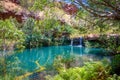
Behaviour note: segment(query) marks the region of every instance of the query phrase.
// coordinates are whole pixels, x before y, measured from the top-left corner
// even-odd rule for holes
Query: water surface
[[[100,55],[103,53],[104,55],[105,51],[103,49],[91,48],[86,48],[78,46],[51,46],[49,47],[34,48],[32,49],[26,49],[23,51],[15,54],[8,57],[7,60],[14,64],[11,65],[11,67],[16,67],[16,66],[20,68],[21,69],[23,69],[30,72],[33,71],[37,70],[39,68],[36,63],[36,61],[40,64],[38,65],[44,66],[48,65],[52,65],[53,62],[55,57],[59,55],[61,55],[65,57],[65,58],[69,58],[72,55],[79,56],[83,56],[87,55],[91,56],[92,55],[98,58],[102,58],[104,56]]]

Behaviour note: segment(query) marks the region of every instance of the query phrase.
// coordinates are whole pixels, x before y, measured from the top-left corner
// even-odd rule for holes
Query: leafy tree
[[[116,20],[120,20],[120,0],[110,0],[112,1],[106,0],[89,0],[85,2],[82,0],[74,0],[74,2],[78,4],[83,7],[83,8],[94,16],[96,17],[103,18],[111,19]]]
[[[109,50],[112,55],[119,54],[120,52],[120,45],[119,47],[120,43],[120,37],[118,36],[111,36],[101,35],[99,39],[101,46],[102,47],[108,50],[108,52]]]
[[[25,33],[25,46],[28,45],[29,45],[30,49],[32,44],[33,43],[31,43],[33,35],[33,31],[35,23],[35,20],[31,18],[28,18],[25,23],[24,23],[22,28],[24,33]]]
[[[5,21],[1,20],[0,21],[0,25],[1,23],[0,28],[0,33],[1,31],[0,38],[0,46],[1,44],[0,48],[5,51],[6,50],[8,49],[6,48],[10,46],[8,45],[13,45],[13,48],[15,46],[17,48],[23,48],[22,44],[24,41],[24,32],[23,34],[22,30],[20,30],[16,27],[13,19],[6,19]]]

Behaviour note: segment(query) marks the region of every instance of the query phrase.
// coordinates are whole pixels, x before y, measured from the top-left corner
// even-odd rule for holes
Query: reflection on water
[[[100,53],[105,51],[103,49],[87,48],[75,46],[52,46],[48,47],[43,47],[39,48],[27,49],[22,52],[18,53],[8,57],[7,60],[11,62],[15,62],[17,57],[20,62],[18,65],[21,69],[24,69],[28,71],[33,71],[39,68],[38,67],[37,65],[42,65],[40,66],[51,65],[53,62],[55,57],[59,55],[61,55],[65,57],[66,58],[70,57],[72,55],[81,56],[90,55],[88,56],[93,55],[98,57],[102,57],[101,56],[97,56],[98,54],[102,54]],[[37,64],[36,63],[37,61]]]

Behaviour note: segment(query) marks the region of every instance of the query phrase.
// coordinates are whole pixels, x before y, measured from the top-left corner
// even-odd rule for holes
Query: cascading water
[[[79,39],[79,43],[78,47],[80,47],[80,54],[82,57],[83,53],[83,37],[80,37]]]
[[[73,40],[72,38],[70,46],[73,46]]]
[[[71,39],[71,41],[70,46],[83,47],[84,46],[83,41],[83,37],[81,37],[77,39]]]
[[[83,47],[83,37],[80,37],[79,40],[79,45],[77,46],[82,47]]]
[[[75,40],[75,39],[71,39],[70,47],[71,46],[71,53],[73,53],[74,52],[74,49],[73,49],[74,47],[78,47],[79,48],[79,53],[82,56],[84,52],[84,47],[83,47],[85,45],[83,44],[84,42],[83,42],[83,37],[81,37]],[[76,43],[77,43],[77,44]],[[75,46],[76,45],[76,46]]]

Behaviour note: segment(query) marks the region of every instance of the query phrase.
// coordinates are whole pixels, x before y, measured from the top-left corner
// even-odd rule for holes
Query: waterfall
[[[78,37],[80,38],[72,39],[71,40],[70,46],[83,47],[84,46],[83,37]]]
[[[73,46],[73,39],[71,39],[71,43],[70,46]]]
[[[82,47],[83,47],[83,38],[81,36],[79,39],[79,45],[77,46]]]

